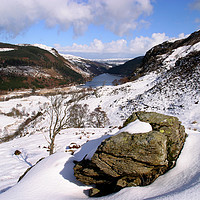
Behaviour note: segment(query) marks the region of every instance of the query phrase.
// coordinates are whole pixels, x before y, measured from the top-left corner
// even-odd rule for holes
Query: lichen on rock
[[[74,174],[78,180],[87,185],[91,185],[95,184],[97,189],[92,189],[90,192],[90,196],[101,196],[118,191],[124,187],[137,186],[144,186],[150,184],[158,177],[166,172],[170,169],[175,166],[175,163],[183,147],[186,136],[184,127],[182,126],[180,121],[175,117],[152,112],[144,112],[140,111],[134,113],[128,118],[124,124],[124,128],[130,123],[136,120],[149,123],[152,127],[152,131],[144,133],[133,134],[126,132],[122,132],[103,141],[97,149],[91,160],[83,160],[79,162],[75,161]]]

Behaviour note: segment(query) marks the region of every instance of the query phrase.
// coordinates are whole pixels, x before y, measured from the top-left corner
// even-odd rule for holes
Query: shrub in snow
[[[101,107],[97,107],[97,109],[96,107],[92,113],[90,113],[89,120],[90,118],[89,122],[91,127],[100,128],[102,128],[109,125],[109,120],[105,111],[102,110]]]

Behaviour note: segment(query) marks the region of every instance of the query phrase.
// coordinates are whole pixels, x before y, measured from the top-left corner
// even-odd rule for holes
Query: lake
[[[95,77],[90,81],[86,82],[86,84],[82,87],[95,87],[107,85],[113,85],[113,81],[115,80],[119,80],[123,78],[124,77],[109,74],[105,73],[100,75],[99,75]]]

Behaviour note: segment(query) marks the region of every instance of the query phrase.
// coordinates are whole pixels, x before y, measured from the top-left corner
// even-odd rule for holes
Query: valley
[[[98,199],[132,199],[133,195],[137,199],[195,199],[199,196],[200,152],[199,148],[200,136],[200,106],[199,102],[200,94],[199,74],[200,30],[183,39],[173,42],[166,42],[156,46],[149,50],[142,59],[142,63],[129,74],[127,83],[119,85],[109,85],[103,84],[82,88],[77,84],[65,87],[52,89],[42,89],[14,91],[1,96],[0,107],[0,162],[0,181],[0,199],[15,199],[16,195],[23,199],[59,199],[88,199],[86,190],[90,188],[79,183],[73,175],[74,160],[82,160],[86,155],[90,157],[103,140],[118,132],[127,118],[135,111],[157,112],[178,117],[186,129],[187,136],[185,144],[175,167],[148,186],[142,187],[130,187]],[[55,140],[55,154],[49,156],[49,131],[52,121],[52,115],[49,115],[49,108],[52,108],[52,101],[60,99],[61,112],[66,110],[63,115],[69,116],[66,127],[60,131]],[[31,166],[44,157],[45,158],[29,171],[25,177],[17,184],[19,177]],[[13,133],[17,133],[15,138],[10,139]],[[82,65],[81,69],[88,74],[88,67],[84,71]],[[21,151],[19,155],[15,154],[16,150]],[[101,70],[100,76],[104,75]]]

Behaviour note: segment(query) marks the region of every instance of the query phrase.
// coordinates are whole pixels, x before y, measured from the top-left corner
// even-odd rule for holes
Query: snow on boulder
[[[180,121],[176,117],[150,112],[136,112],[131,115],[124,124],[124,128],[119,133],[104,140],[98,147],[91,160],[87,160],[87,156],[81,162],[75,161],[74,174],[77,179],[78,180],[87,185],[96,185],[96,188],[90,189],[90,196],[103,196],[118,191],[124,187],[137,186],[143,186],[151,184],[157,178],[175,166],[175,163],[183,147],[186,136],[185,130]]]
[[[119,131],[118,133],[125,132],[127,132],[131,134],[136,134],[143,133],[147,132],[152,131],[152,127],[149,123],[143,122],[138,119],[136,120],[135,121],[130,123]]]

